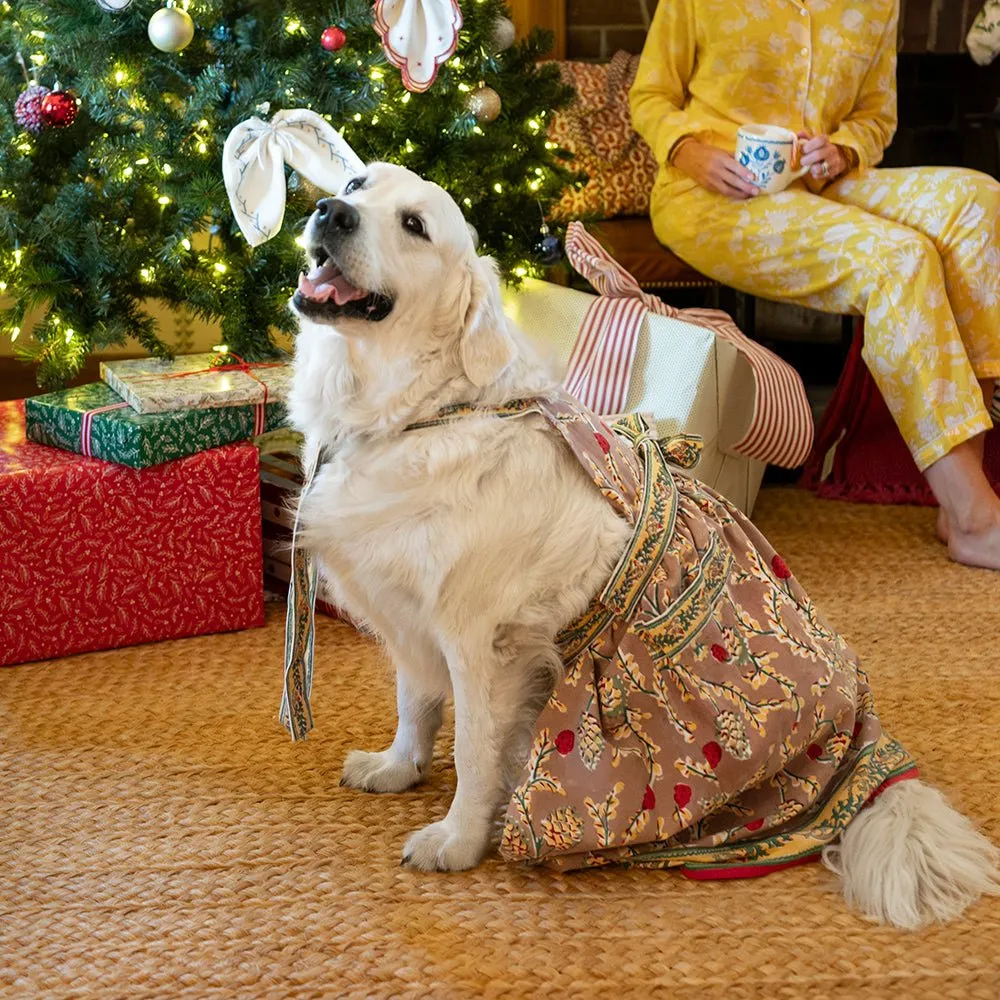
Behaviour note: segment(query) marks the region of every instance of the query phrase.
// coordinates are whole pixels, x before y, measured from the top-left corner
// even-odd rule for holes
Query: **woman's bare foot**
[[[974,439],[963,442],[924,471],[941,508],[937,524],[938,535],[947,544],[951,559],[966,565],[1000,570],[1000,501],[986,477],[983,468],[983,434]]]
[[[1000,570],[1000,517],[990,526],[985,526],[979,530],[960,532],[954,529],[949,532],[948,546],[949,554],[954,561],[971,566]]]
[[[943,508],[941,508],[938,515],[936,527],[937,534],[941,542],[948,545],[950,533],[947,515]]]

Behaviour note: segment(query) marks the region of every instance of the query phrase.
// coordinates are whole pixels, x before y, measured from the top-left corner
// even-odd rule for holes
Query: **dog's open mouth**
[[[393,308],[393,301],[383,294],[364,290],[351,283],[340,268],[329,257],[325,250],[317,249],[314,253],[317,263],[308,274],[300,274],[297,290],[293,298],[294,307],[303,315],[316,319],[332,319],[345,316],[376,322],[385,318]]]

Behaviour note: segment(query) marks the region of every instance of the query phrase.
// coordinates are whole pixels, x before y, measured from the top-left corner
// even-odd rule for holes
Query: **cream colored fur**
[[[303,540],[315,553],[339,603],[383,639],[396,670],[398,725],[394,742],[383,752],[352,751],[344,762],[343,784],[373,791],[399,792],[421,781],[430,763],[446,697],[454,698],[456,793],[445,818],[413,834],[402,849],[405,862],[422,869],[456,870],[476,865],[491,845],[498,814],[526,749],[531,727],[561,668],[553,636],[584,609],[618,560],[630,533],[557,436],[540,418],[475,419],[403,433],[404,428],[455,402],[495,403],[545,392],[560,380],[524,336],[504,319],[494,263],[476,255],[462,214],[445,192],[397,166],[370,165],[364,187],[343,197],[360,211],[360,226],[336,247],[336,262],[354,285],[393,298],[394,310],[379,323],[341,317],[322,322],[301,317],[290,406],[293,421],[306,435],[306,455],[324,457],[301,509]],[[987,843],[941,801],[931,810],[925,797],[892,812],[891,805],[918,792],[888,790],[828,856],[838,865],[848,900],[869,914],[907,927],[919,919],[952,916],[987,883]],[[420,215],[430,239],[420,239],[400,223],[407,214]],[[305,234],[310,246],[320,239],[315,216]],[[325,683],[336,684],[333,665],[325,666]],[[931,845],[937,862],[930,867],[924,845]]]

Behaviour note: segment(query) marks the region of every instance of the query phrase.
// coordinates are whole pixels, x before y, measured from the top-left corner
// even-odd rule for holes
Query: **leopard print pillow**
[[[570,106],[553,116],[549,131],[549,140],[574,154],[572,165],[587,175],[589,181],[580,188],[569,187],[551,210],[555,219],[568,220],[582,216],[603,218],[644,215],[648,212],[650,195],[657,173],[656,160],[650,148],[633,129],[629,111],[628,92],[636,73],[639,57],[620,50],[606,65],[567,61],[560,64],[562,80],[576,89],[577,98]]]

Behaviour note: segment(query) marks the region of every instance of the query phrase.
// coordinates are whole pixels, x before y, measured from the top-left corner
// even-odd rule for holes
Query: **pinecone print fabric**
[[[866,677],[846,643],[822,618],[796,580],[793,570],[737,508],[695,480],[671,475],[666,458],[671,445],[653,441],[641,417],[625,418],[611,432],[570,397],[560,397],[538,405],[633,532],[627,556],[585,614],[558,636],[567,672],[538,721],[530,758],[507,811],[500,852],[507,860],[541,862],[563,870],[611,863],[757,874],[792,863],[832,842],[875,792],[887,782],[916,774],[906,750],[881,730]]]
[[[572,848],[581,841],[583,833],[583,820],[572,806],[559,809],[551,813],[542,820],[541,825],[543,839],[546,845],[557,851],[566,851]]]
[[[722,746],[726,750],[738,760],[748,760],[752,753],[751,747],[743,724],[738,715],[732,712],[727,711],[719,714],[716,720],[716,730],[718,739]]]

